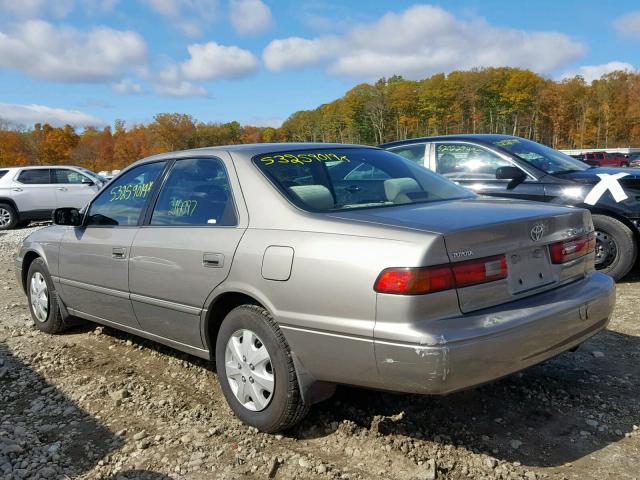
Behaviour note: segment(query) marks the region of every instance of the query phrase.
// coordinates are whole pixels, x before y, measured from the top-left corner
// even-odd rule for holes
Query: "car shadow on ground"
[[[107,458],[124,445],[124,439],[111,432],[58,388],[50,384],[27,363],[17,358],[5,344],[0,342],[0,478],[8,480],[24,478],[68,478],[85,474],[97,466],[98,462]],[[115,480],[128,478],[156,480],[172,480],[167,476],[156,472],[144,470],[124,470],[111,477],[102,477]]]
[[[375,429],[383,436],[398,435],[462,447],[476,453],[485,453],[499,459],[531,466],[554,467],[578,460],[624,438],[640,420],[640,337],[606,330],[583,345],[577,352],[564,354],[547,362],[488,385],[443,397],[397,394],[350,387],[339,387],[334,397],[315,406],[299,426],[288,432],[287,436],[300,440],[326,437],[333,432],[342,421],[349,420],[362,428]],[[194,366],[215,371],[213,363],[121,331],[83,321],[69,333],[87,333],[100,327],[105,336],[184,361]]]
[[[488,385],[443,397],[404,395],[341,387],[333,398],[315,406],[308,417],[290,436],[300,439],[325,436],[335,429],[326,425],[336,425],[345,420],[351,420],[361,427],[370,428],[376,423],[378,432],[384,436],[399,435],[463,447],[476,453],[485,453],[499,459],[531,466],[546,467],[558,466],[575,461],[622,439],[640,423],[640,405],[637,401],[640,395],[640,338],[605,330],[575,353],[566,353],[550,361]]]

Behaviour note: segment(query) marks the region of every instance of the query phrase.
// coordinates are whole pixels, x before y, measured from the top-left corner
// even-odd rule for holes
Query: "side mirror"
[[[504,166],[496,169],[496,179],[500,179],[511,180],[507,187],[508,191],[513,189],[525,181],[527,177],[527,174],[519,168],[512,166]]]
[[[77,208],[58,208],[54,210],[52,220],[55,225],[72,226],[81,226],[83,222],[83,216]]]
[[[95,182],[88,178],[83,178],[81,183],[84,185],[92,186],[96,183]]]

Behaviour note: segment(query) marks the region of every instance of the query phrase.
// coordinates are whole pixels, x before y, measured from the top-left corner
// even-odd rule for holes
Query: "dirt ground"
[[[390,394],[340,386],[334,397],[316,406],[298,427],[283,435],[265,435],[243,425],[231,415],[210,364],[131,335],[85,323],[60,336],[43,335],[32,326],[25,297],[15,282],[13,260],[15,246],[30,230],[0,234],[0,479],[13,479],[235,479],[339,478],[344,479],[537,479],[640,479],[640,276],[637,272],[618,285],[617,307],[610,327],[577,350],[521,373],[471,391],[440,398]]]

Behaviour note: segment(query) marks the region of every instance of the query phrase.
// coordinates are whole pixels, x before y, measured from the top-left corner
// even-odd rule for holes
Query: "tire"
[[[303,403],[290,349],[282,333],[274,320],[266,310],[256,305],[242,305],[232,310],[225,318],[220,328],[216,343],[216,368],[220,384],[229,406],[241,421],[263,432],[271,433],[288,429],[298,423],[308,413],[308,406]],[[256,402],[252,399],[262,394],[262,399]],[[253,365],[251,356],[257,360],[262,360]],[[269,385],[272,385],[271,392],[267,397]]]
[[[9,230],[15,228],[18,223],[18,215],[15,209],[12,205],[5,203],[0,203],[0,230]]]
[[[638,246],[635,240],[633,232],[626,225],[614,218],[603,215],[593,215],[592,217],[597,237],[596,254],[596,268],[600,271],[609,275],[617,281],[623,278],[634,267],[638,253]]]
[[[31,264],[27,274],[27,280],[26,287],[28,302],[31,314],[37,328],[45,333],[56,334],[63,332],[68,327],[61,314],[58,302],[58,296],[45,263],[41,258],[37,258]]]

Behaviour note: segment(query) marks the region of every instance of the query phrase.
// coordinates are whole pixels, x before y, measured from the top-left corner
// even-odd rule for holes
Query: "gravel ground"
[[[333,398],[315,406],[300,426],[284,435],[265,435],[243,425],[231,415],[210,365],[200,360],[117,331],[84,322],[62,336],[43,335],[32,326],[25,297],[14,280],[13,256],[17,243],[34,228],[0,234],[0,479],[244,479],[537,479],[638,479],[640,475],[640,402],[640,277],[637,273],[618,285],[618,305],[610,327],[576,351],[498,382],[444,398],[398,395],[341,387]]]

